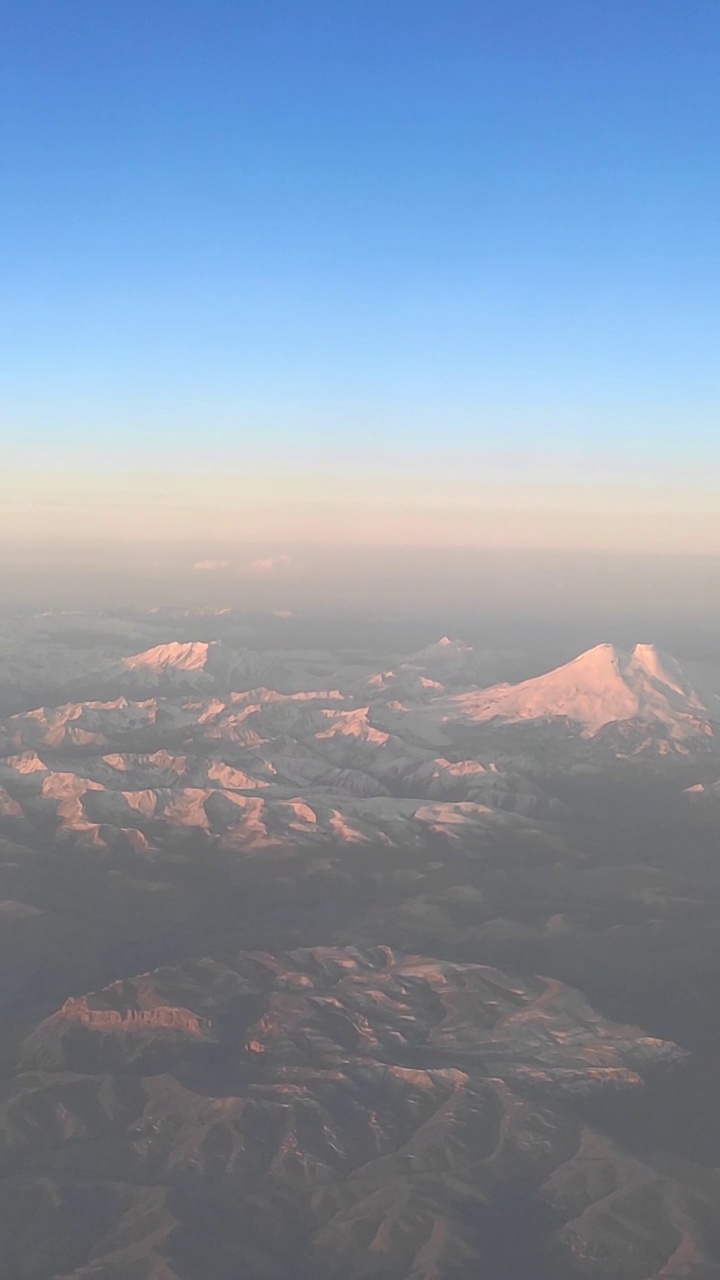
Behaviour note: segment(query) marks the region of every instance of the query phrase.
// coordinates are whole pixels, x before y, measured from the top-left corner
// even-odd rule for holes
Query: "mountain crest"
[[[127,670],[143,670],[159,672],[168,669],[183,671],[199,671],[205,668],[210,650],[216,642],[175,642],[159,645],[127,658],[123,660],[123,667]]]

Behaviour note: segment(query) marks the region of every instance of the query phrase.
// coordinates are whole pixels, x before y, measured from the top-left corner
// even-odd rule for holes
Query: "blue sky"
[[[4,434],[20,467],[55,440],[53,454],[137,458],[179,452],[190,463],[205,443],[227,450],[235,465],[287,455],[341,459],[378,448],[391,466],[411,451],[461,460],[500,448],[518,456],[660,458],[670,474],[677,458],[716,456],[718,446],[720,9],[713,0],[206,0],[7,0],[1,16],[3,152],[1,340],[4,366]]]

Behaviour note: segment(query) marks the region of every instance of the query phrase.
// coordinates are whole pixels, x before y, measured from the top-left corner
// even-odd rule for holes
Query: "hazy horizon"
[[[312,644],[322,645],[322,617],[332,633],[332,616],[346,615],[358,619],[369,636],[389,620],[408,621],[408,635],[425,644],[446,632],[476,644],[503,647],[542,643],[569,655],[602,640],[653,642],[682,654],[720,658],[720,556],[622,554],[424,547],[362,547],[297,544],[183,542],[128,543],[60,541],[15,543],[0,563],[0,586],[5,610],[146,609],[158,606],[232,611],[318,619]],[[293,630],[287,619],[288,645]]]

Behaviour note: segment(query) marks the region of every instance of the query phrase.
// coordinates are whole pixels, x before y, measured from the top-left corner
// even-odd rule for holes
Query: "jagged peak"
[[[584,651],[564,666],[567,667],[576,667],[581,665],[589,668],[593,666],[611,665],[617,668],[628,656],[625,652],[610,642],[602,642]],[[563,666],[555,670],[564,670]]]

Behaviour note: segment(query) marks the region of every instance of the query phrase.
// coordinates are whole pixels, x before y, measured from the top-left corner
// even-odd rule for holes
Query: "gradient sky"
[[[720,7],[716,0],[124,0],[5,0],[0,18],[3,155],[1,327],[3,402],[0,532],[31,535],[377,542],[720,551],[719,421],[720,279]]]

